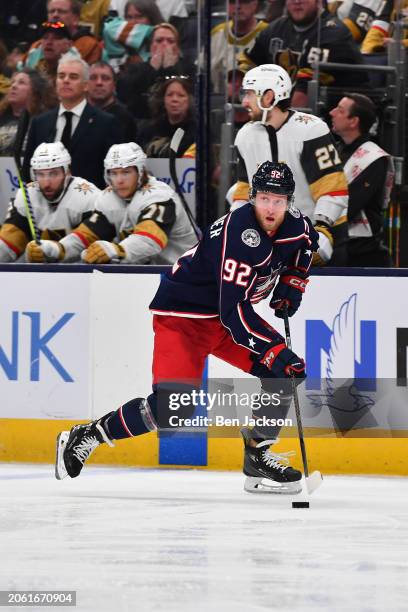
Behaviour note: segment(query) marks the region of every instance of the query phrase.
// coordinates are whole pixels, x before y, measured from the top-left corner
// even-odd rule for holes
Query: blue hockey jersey
[[[182,255],[174,265],[172,271],[165,275],[150,306],[151,311],[156,314],[200,318],[218,317],[236,343],[247,348],[256,354],[262,354],[271,342],[284,341],[280,334],[258,315],[252,305],[267,297],[272,291],[277,279],[286,267],[307,275],[312,261],[312,252],[318,250],[318,235],[309,219],[296,210],[287,213],[283,222],[272,238],[263,230],[257,221],[253,205],[249,203],[221,218],[207,228],[201,241],[194,247]]]

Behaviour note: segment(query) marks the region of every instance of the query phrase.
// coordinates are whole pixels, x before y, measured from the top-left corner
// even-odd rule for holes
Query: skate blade
[[[306,487],[309,495],[311,494],[322,484],[323,480],[322,474],[318,471],[315,471],[306,478],[305,479],[306,483]]]
[[[59,434],[57,438],[56,448],[56,452],[55,475],[56,479],[61,480],[68,476],[68,473],[65,467],[63,456],[69,437],[70,431],[64,431]]]
[[[247,477],[244,484],[244,490],[250,493],[261,494],[281,494],[292,495],[301,493],[302,490],[301,481],[297,481],[289,483],[279,483],[265,478],[255,477]]]

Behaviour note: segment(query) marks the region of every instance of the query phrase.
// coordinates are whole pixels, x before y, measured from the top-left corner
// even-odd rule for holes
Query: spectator
[[[27,260],[37,263],[62,259],[67,262],[73,259],[69,239],[63,240],[60,247],[56,241],[64,237],[66,232],[77,226],[86,216],[90,216],[95,206],[95,200],[99,191],[95,186],[81,178],[72,176],[70,170],[71,159],[69,153],[59,141],[58,143],[42,143],[36,150],[31,160],[31,177],[34,182],[27,187],[35,220],[42,236],[41,245],[31,242],[32,239],[22,192],[18,190],[14,203],[10,206],[3,226],[0,231],[0,262],[14,262],[24,251],[27,245]]]
[[[26,41],[31,44],[37,38],[41,23],[46,19],[46,0],[3,0],[0,4],[0,37],[7,45],[9,49],[19,41]]]
[[[81,4],[76,0],[49,0],[47,7],[48,17],[48,22],[54,22],[63,23],[66,27],[69,33],[71,44],[85,61],[90,64],[100,60],[102,55],[102,48],[99,42],[94,36],[90,35],[88,29],[79,26]],[[27,59],[27,65],[34,67],[42,57],[41,48],[41,40],[37,40],[31,47]],[[35,59],[30,59],[32,54]]]
[[[364,39],[378,10],[380,10],[383,0],[354,0],[348,8],[349,2],[343,2],[342,5],[339,16],[343,22],[349,29],[354,39],[357,43],[361,43]]]
[[[148,157],[169,157],[171,138],[178,127],[186,131],[178,149],[178,157],[195,157],[195,123],[193,113],[194,108],[191,83],[189,77],[175,76],[166,79],[154,87],[150,101],[152,118],[140,131],[140,141],[145,143],[144,147]]]
[[[280,17],[284,14],[285,6],[285,0],[267,0],[267,2],[264,19],[269,23],[276,19]]]
[[[7,63],[7,59],[8,53],[6,46],[0,38],[0,101],[8,91],[10,86],[10,79],[8,78],[9,74],[6,63]]]
[[[408,33],[406,16],[408,12],[408,0],[401,0],[401,15],[397,15],[393,0],[387,0],[382,4],[382,8],[376,19],[372,22],[371,26],[362,44],[362,54],[385,53],[388,45],[393,39],[394,25],[391,23],[398,19],[402,19],[405,15],[405,26],[403,30],[403,37],[402,44],[408,49]]]
[[[225,88],[225,82],[227,77],[227,73],[236,67],[238,63],[238,56],[245,47],[249,50],[253,45],[258,34],[267,27],[267,22],[257,19],[256,15],[259,9],[260,0],[229,0],[228,5],[228,12],[230,19],[227,24],[223,22],[215,26],[211,32],[211,75],[214,93],[222,93]]]
[[[131,0],[125,4],[125,14],[124,18],[118,16],[108,19],[104,25],[103,34],[105,50],[109,63],[113,66],[116,71],[125,64],[146,61],[149,57],[149,44],[151,35],[153,31],[153,27],[164,21],[155,3],[150,0]]]
[[[292,81],[296,81],[292,102],[293,107],[307,107],[307,83],[311,80],[313,72],[313,63],[317,60],[353,64],[363,64],[363,58],[348,28],[326,10],[321,10],[321,0],[286,0],[287,14],[273,21],[258,37],[252,49],[246,50],[240,55],[240,68],[245,72],[253,66],[270,63],[281,65],[290,74]],[[342,87],[361,86],[366,80],[361,73],[336,70],[333,74],[320,70],[320,84]]]
[[[149,25],[158,25],[159,23],[163,23],[164,19],[155,1],[153,0],[127,0],[124,11],[125,19],[132,25],[140,24]]]
[[[80,24],[88,29],[88,31],[98,38],[100,37],[103,25],[103,22],[109,12],[110,0],[88,0],[82,4],[80,16]]]
[[[28,43],[22,42],[17,44],[13,44],[10,53],[8,53],[7,57],[3,65],[4,72],[9,75],[13,74],[19,67],[24,65],[24,61],[27,55],[28,47]]]
[[[72,40],[71,35],[67,27],[61,22],[44,22],[43,27],[43,35],[39,47],[30,49],[25,64],[26,67],[35,69],[42,73],[46,76],[55,81],[57,71],[58,63],[61,57],[69,52],[73,58],[79,57],[78,52],[72,46]]]
[[[184,75],[191,76],[194,70],[193,65],[181,57],[178,32],[174,27],[169,24],[164,23],[155,26],[150,46],[150,61],[129,66],[125,72],[118,78],[118,98],[126,104],[130,112],[138,119],[149,118],[148,99],[148,91],[155,83],[167,76]]]
[[[5,98],[0,104],[0,155],[5,155],[12,156],[14,153],[14,146],[19,120],[24,110],[27,110],[32,117],[52,107],[56,100],[53,89],[48,81],[36,71],[29,69],[25,69],[22,71],[14,74],[11,81],[11,86],[8,93]]]
[[[100,187],[104,188],[103,169],[103,160],[110,146],[124,138],[116,118],[88,104],[86,99],[89,77],[89,67],[83,59],[73,59],[68,56],[61,59],[58,66],[57,79],[57,95],[60,102],[58,107],[33,119],[29,132],[24,160],[24,175],[27,180],[29,175],[30,159],[36,147],[43,142],[53,142],[62,141],[72,156],[72,174],[80,176]]]
[[[146,170],[146,156],[141,148],[135,143],[131,142],[112,146],[105,159],[106,179],[110,186],[98,196],[95,206],[95,213],[87,219],[73,232],[78,248],[83,250],[81,258],[87,263],[109,263],[113,261],[134,264],[172,264],[188,249],[196,243],[195,234],[177,195],[167,184],[148,174]],[[85,241],[89,245],[84,251]]]
[[[117,118],[123,129],[124,134],[129,138],[135,139],[136,135],[136,124],[134,119],[125,106],[118,101],[116,97],[116,88],[115,75],[112,68],[108,63],[102,62],[94,63],[90,68],[90,74],[88,92],[88,100],[90,104],[104,111],[113,115]]]
[[[173,17],[182,18],[186,18],[188,15],[184,0],[155,0],[158,8],[162,15],[164,20],[167,21]],[[122,17],[125,15],[125,10],[128,0],[111,0],[110,8],[117,11],[118,15]]]
[[[369,131],[376,119],[376,111],[373,102],[366,96],[359,94],[346,94],[331,112],[333,132],[342,138],[343,143],[339,148],[340,157],[344,165],[344,170],[348,183],[349,194],[348,223],[349,240],[348,245],[348,265],[360,267],[388,267],[392,264],[389,252],[383,242],[383,212],[388,207],[393,178],[393,171],[390,155],[373,142]]]

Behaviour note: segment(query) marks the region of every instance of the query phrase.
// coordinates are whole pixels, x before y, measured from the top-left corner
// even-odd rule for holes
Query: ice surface
[[[86,468],[77,480],[54,481],[52,466],[1,465],[0,470],[0,590],[72,589],[77,591],[77,611],[187,612],[330,611],[406,611],[408,607],[408,555],[407,478],[328,477],[310,499],[310,509],[291,509],[291,501],[305,499],[301,496],[252,495],[243,492],[243,474],[192,470],[139,470],[116,468]],[[30,607],[23,610],[56,610],[61,608]]]

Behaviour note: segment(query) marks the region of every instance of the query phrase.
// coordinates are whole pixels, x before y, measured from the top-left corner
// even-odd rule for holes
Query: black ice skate
[[[290,466],[288,457],[294,454],[294,451],[280,454],[272,453],[268,448],[278,440],[264,440],[260,441],[256,439],[257,443],[256,447],[252,447],[249,442],[252,438],[252,433],[250,429],[245,427],[240,430],[244,440],[245,450],[243,472],[247,477],[243,488],[248,492],[255,493],[262,493],[295,494],[300,493],[302,489],[300,481],[302,477],[302,473]]]
[[[70,431],[64,431],[60,433],[57,439],[55,474],[56,478],[61,480],[68,475],[72,478],[77,477],[80,473],[84,464],[96,448],[102,443],[106,443],[110,446],[114,446],[107,434],[102,425],[102,419],[86,424],[74,426]]]

